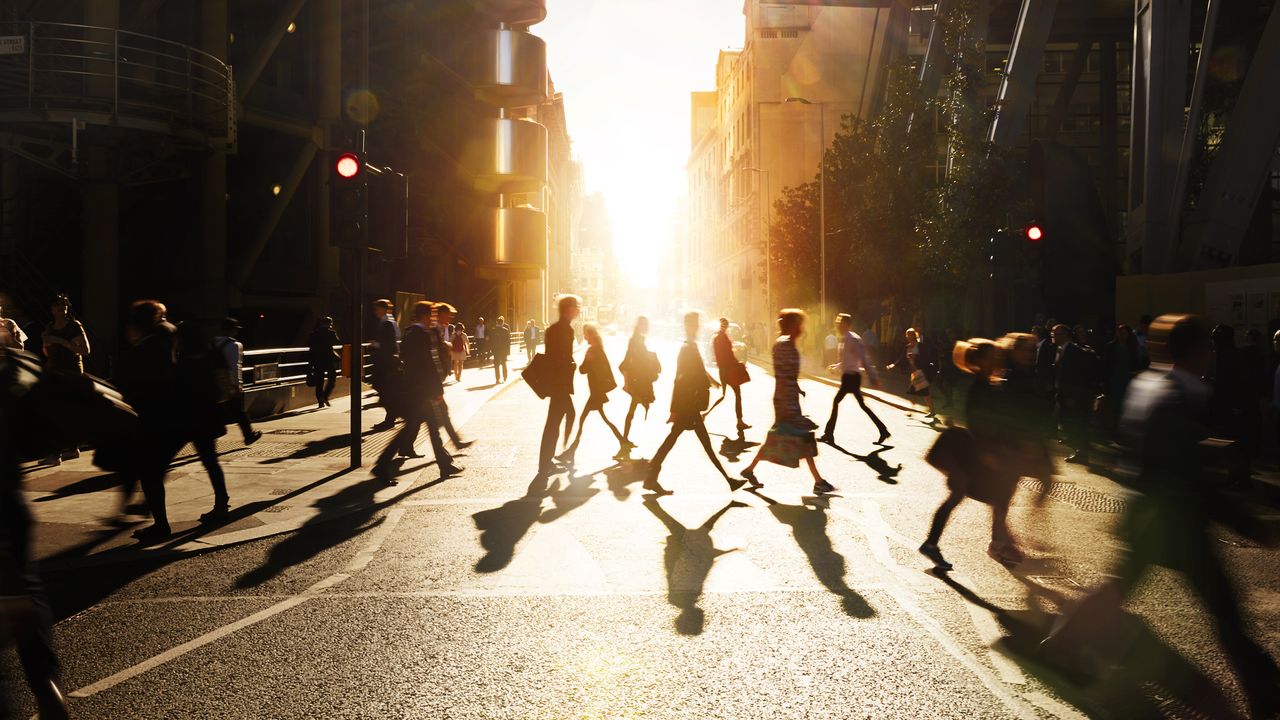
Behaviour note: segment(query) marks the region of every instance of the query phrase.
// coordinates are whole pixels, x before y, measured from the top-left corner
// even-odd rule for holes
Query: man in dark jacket
[[[548,415],[544,426],[539,459],[539,474],[546,475],[556,470],[553,460],[562,422],[565,429],[565,442],[569,438],[576,415],[572,400],[575,364],[573,359],[574,331],[571,324],[581,313],[581,301],[577,295],[562,295],[558,301],[558,321],[546,329],[544,342],[546,361],[550,378]]]
[[[644,489],[657,493],[670,494],[657,481],[663,463],[678,438],[685,430],[693,430],[697,436],[710,460],[732,490],[742,487],[746,481],[731,479],[725,471],[714,451],[703,418],[710,400],[710,388],[715,382],[708,374],[697,346],[700,317],[697,312],[688,312],[684,318],[686,339],[678,355],[669,422],[673,425],[671,431],[649,464],[648,473],[643,484]]]
[[[1095,379],[1096,367],[1092,353],[1077,343],[1070,328],[1064,324],[1058,324],[1053,330],[1053,336],[1057,351],[1055,362],[1055,387],[1059,416],[1067,441],[1073,452],[1065,461],[1071,463],[1088,464],[1090,453],[1088,426],[1096,386]]]
[[[126,400],[137,412],[140,429],[137,447],[131,456],[123,487],[126,505],[136,483],[140,483],[153,521],[153,525],[134,533],[141,543],[159,542],[170,535],[165,499],[164,479],[169,464],[185,441],[182,435],[174,347],[175,327],[167,322],[165,305],[155,300],[140,300],[131,305],[126,323],[126,333],[131,346],[121,357],[115,379]]]
[[[508,378],[507,361],[510,353],[511,337],[511,332],[503,316],[498,316],[495,326],[490,329],[489,348],[494,358],[495,383],[505,382]]]
[[[386,299],[380,299],[374,302],[375,323],[371,344],[371,383],[379,395],[379,399],[386,411],[386,416],[383,421],[374,426],[374,430],[385,430],[391,428],[399,414],[394,408],[398,401],[398,390],[397,386],[401,369],[399,355],[400,330],[393,314],[393,303]]]
[[[415,322],[404,334],[401,354],[404,364],[402,407],[405,414],[405,424],[394,439],[379,456],[374,471],[376,476],[389,484],[395,484],[393,463],[396,455],[417,456],[415,445],[421,425],[425,422],[437,465],[442,479],[463,471],[461,467],[453,463],[453,458],[445,449],[440,436],[440,424],[434,404],[443,401],[443,387],[439,365],[435,350],[436,334],[430,326],[433,304],[423,301],[415,304],[413,311]]]
[[[1221,564],[1211,523],[1223,522],[1250,539],[1270,541],[1264,525],[1203,477],[1204,457],[1214,449],[1205,420],[1211,391],[1201,380],[1209,365],[1210,343],[1206,325],[1196,316],[1166,315],[1156,319],[1150,329],[1147,348],[1153,362],[1172,364],[1171,370],[1147,370],[1132,382],[1123,406],[1121,429],[1136,452],[1140,470],[1137,485],[1141,493],[1130,502],[1122,527],[1129,548],[1121,554],[1113,579],[1086,597],[1072,612],[1061,619],[1043,645],[1044,656],[1059,665],[1088,672],[1082,665],[1101,665],[1087,656],[1114,627],[1121,607],[1151,565],[1163,566],[1181,573],[1215,619],[1218,637],[1238,676],[1253,718],[1273,717],[1280,707],[1280,671],[1271,657],[1248,636],[1232,583]]]

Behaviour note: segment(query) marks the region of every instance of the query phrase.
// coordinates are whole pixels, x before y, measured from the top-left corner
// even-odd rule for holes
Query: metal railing
[[[22,37],[23,52],[0,55],[0,119],[43,120],[56,111],[82,114],[77,118],[96,123],[96,116],[105,116],[111,123],[143,129],[195,132],[205,139],[230,143],[234,137],[234,88],[231,67],[212,55],[193,47],[156,37],[111,28],[48,22],[0,22],[0,36]]]
[[[309,365],[309,348],[303,347],[280,348],[245,350],[242,369],[243,388],[247,391],[279,386],[296,385],[305,383]],[[372,366],[369,354],[370,344],[364,344],[362,354],[364,377],[367,381]],[[332,348],[341,356],[346,346],[339,345]]]

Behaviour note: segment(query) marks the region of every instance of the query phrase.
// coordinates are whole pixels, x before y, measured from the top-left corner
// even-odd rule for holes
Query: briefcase
[[[544,399],[549,396],[554,386],[554,382],[550,372],[551,368],[544,354],[537,353],[522,372],[522,376],[527,385],[532,389],[539,398]]]

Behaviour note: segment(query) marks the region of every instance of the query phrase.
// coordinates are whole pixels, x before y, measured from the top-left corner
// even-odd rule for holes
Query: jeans
[[[561,423],[566,423],[571,428],[576,416],[571,395],[551,395],[540,448],[539,469],[544,470],[550,466],[555,454],[555,450],[560,431]]]

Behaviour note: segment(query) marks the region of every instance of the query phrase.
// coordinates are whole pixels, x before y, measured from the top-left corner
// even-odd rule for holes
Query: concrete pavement
[[[1105,575],[1117,548],[1112,532],[1126,495],[1110,480],[1071,467],[1048,505],[1037,508],[1027,492],[1018,496],[1010,521],[1030,552],[1028,561],[1012,573],[985,556],[990,513],[975,502],[959,506],[942,544],[957,571],[935,577],[915,549],[944,490],[941,478],[919,458],[938,430],[917,414],[874,407],[895,434],[892,448],[873,446],[874,430],[850,401],[836,434],[842,450],[822,447],[818,466],[839,490],[829,498],[814,498],[805,472],[762,465],[760,493],[728,493],[691,436],[676,444],[661,481],[676,494],[654,500],[639,493],[645,463],[614,463],[615,445],[604,426],[592,419],[573,473],[537,481],[533,472],[545,404],[517,384],[483,404],[460,429],[480,441],[461,458],[468,471],[443,483],[416,482],[387,503],[365,503],[335,521],[311,523],[289,533],[190,556],[141,558],[89,572],[53,571],[47,579],[61,622],[55,630],[79,717],[732,718],[1025,718],[1222,716],[1240,697],[1202,609],[1176,577],[1155,571],[1130,607],[1138,617],[1122,639],[1122,669],[1097,684],[1079,687],[1039,663],[1033,647],[1054,614]],[[1276,554],[1225,534],[1215,539],[1237,578],[1252,626],[1272,653],[1280,649],[1280,586],[1272,570]],[[732,471],[747,463],[771,418],[771,383],[759,372],[744,394],[748,421],[756,426],[738,441],[730,404],[722,404],[708,420],[717,448]],[[639,459],[650,455],[665,434],[670,372],[660,380],[658,402],[633,433]],[[806,410],[821,422],[834,389],[804,380]],[[358,482],[329,494],[335,504],[375,492],[373,484]],[[626,395],[616,392],[607,412],[620,424]],[[673,367],[674,345],[660,348],[665,367]]]

